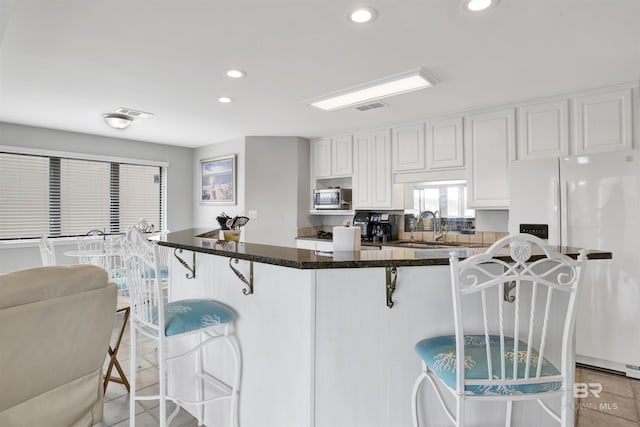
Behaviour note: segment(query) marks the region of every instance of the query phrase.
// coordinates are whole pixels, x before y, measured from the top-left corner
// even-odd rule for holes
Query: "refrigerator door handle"
[[[568,208],[569,187],[568,189],[569,184],[566,179],[561,179],[559,183],[560,185],[560,197],[559,201],[560,205],[560,242],[562,246],[568,246],[568,213],[567,206]]]
[[[561,218],[561,212],[560,210],[562,206],[560,196],[560,182],[558,178],[554,178],[552,182],[552,197],[553,197],[552,201],[553,205],[552,206],[553,212],[550,226],[551,226],[549,237],[549,244],[554,245],[561,245],[562,241],[562,229],[560,226]]]

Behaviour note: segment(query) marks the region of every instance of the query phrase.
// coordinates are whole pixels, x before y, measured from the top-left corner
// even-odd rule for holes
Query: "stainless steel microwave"
[[[326,189],[314,190],[313,194],[314,204],[314,209],[343,209],[347,210],[351,208],[352,196],[352,189],[334,188],[330,189]]]

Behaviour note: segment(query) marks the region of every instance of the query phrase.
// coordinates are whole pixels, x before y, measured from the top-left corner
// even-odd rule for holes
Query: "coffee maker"
[[[368,240],[369,226],[371,212],[357,211],[354,217],[353,222],[353,227],[359,227],[361,231],[361,240]]]
[[[357,212],[354,218],[353,223],[354,226],[360,227],[361,231],[361,237],[363,241],[380,242],[385,242],[398,239],[398,233],[399,215],[386,213],[366,212]]]

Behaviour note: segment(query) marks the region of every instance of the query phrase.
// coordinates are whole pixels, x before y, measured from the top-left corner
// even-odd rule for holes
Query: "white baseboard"
[[[582,364],[598,368],[602,368],[607,370],[611,370],[620,372],[620,373],[632,378],[640,379],[640,367],[627,364],[599,359],[580,355],[576,355],[576,362]]]

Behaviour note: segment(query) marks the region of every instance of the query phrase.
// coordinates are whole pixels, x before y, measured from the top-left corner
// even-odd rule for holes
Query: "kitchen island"
[[[448,259],[451,251],[461,258],[484,252],[485,248],[396,249],[380,251],[372,250],[323,254],[308,250],[255,244],[217,241],[217,234],[193,229],[170,234],[158,244],[174,249],[171,264],[171,299],[206,297],[217,299],[235,308],[238,314],[237,330],[243,353],[243,366],[240,403],[240,425],[244,427],[376,427],[411,426],[410,400],[412,385],[420,370],[420,361],[414,350],[415,343],[425,337],[453,333],[453,321]],[[514,404],[514,425],[542,425],[553,422],[538,405]],[[426,403],[421,406],[431,425],[450,425],[428,387],[424,387]],[[499,404],[468,405],[468,420],[480,412],[497,424],[503,423],[504,411]],[[212,403],[205,416],[205,425],[220,425],[226,421],[227,409],[222,403]],[[184,372],[191,372],[190,366],[183,369],[174,366],[171,387],[194,383]],[[206,357],[212,368],[224,371],[231,361],[217,353]],[[611,253],[590,250],[590,259],[608,259]],[[570,256],[577,257],[577,249],[556,248]],[[547,355],[552,360],[560,356],[550,351]]]

